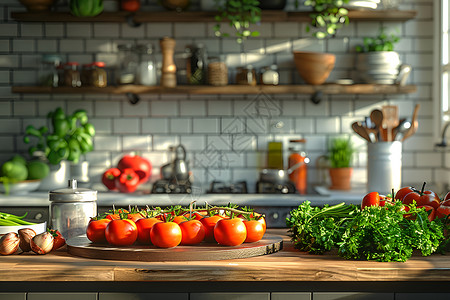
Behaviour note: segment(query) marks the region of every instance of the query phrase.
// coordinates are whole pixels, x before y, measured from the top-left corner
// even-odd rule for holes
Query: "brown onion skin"
[[[41,255],[49,253],[52,250],[53,246],[54,239],[51,233],[47,232],[43,232],[43,233],[37,235],[32,238],[30,242],[31,248],[31,250],[37,254],[41,254]]]
[[[20,240],[20,245],[19,243],[20,249],[24,252],[26,252],[31,251],[31,247],[30,242],[32,238],[36,235],[36,233],[33,229],[29,228],[26,228],[18,230],[18,232]]]
[[[15,253],[19,248],[20,239],[17,233],[13,232],[11,232],[4,235],[0,238],[0,254],[3,255],[10,255]]]

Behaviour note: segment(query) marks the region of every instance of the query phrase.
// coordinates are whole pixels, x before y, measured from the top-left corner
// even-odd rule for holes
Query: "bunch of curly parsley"
[[[447,227],[446,219],[439,219],[429,222],[427,212],[423,209],[412,206],[408,212],[404,211],[402,203],[398,202],[391,206],[379,207],[367,207],[361,211],[353,206],[339,206],[337,210],[333,207],[313,208],[306,202],[291,212],[291,216],[287,221],[291,238],[296,248],[316,254],[321,254],[336,247],[339,255],[347,259],[363,259],[379,261],[405,261],[410,258],[414,250],[418,250],[425,256],[438,252],[442,252],[449,240],[444,235],[444,231]],[[403,216],[407,214],[407,219]]]
[[[295,247],[301,251],[305,251],[316,254],[321,254],[336,247],[345,228],[343,225],[348,219],[358,211],[357,207],[352,205],[346,205],[343,203],[332,206],[326,205],[322,208],[318,207],[312,207],[309,201],[305,201],[296,209],[290,211],[290,218],[285,219],[287,226],[290,227],[288,233]]]

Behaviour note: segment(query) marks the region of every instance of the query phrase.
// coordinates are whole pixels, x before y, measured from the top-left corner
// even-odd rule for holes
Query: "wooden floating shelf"
[[[194,11],[179,12],[169,11],[139,11],[135,13],[125,12],[104,12],[97,16],[93,17],[78,17],[74,16],[68,12],[12,12],[11,15],[14,20],[26,22],[126,22],[130,17],[134,23],[178,22],[215,22],[216,12]],[[417,12],[413,10],[355,10],[348,13],[350,21],[406,21],[416,17]],[[310,22],[309,12],[293,12],[279,11],[263,10],[261,17],[263,22]]]
[[[12,87],[12,93],[37,94],[125,94],[129,93],[134,94],[186,94],[195,95],[218,94],[228,95],[245,94],[258,94],[262,93],[269,94],[314,94],[318,92],[331,95],[346,94],[407,94],[416,92],[416,85],[410,85],[401,86],[397,85],[363,84],[344,85],[337,84],[326,84],[322,85],[298,85],[258,86],[230,85],[217,87],[215,86],[178,86],[174,88],[166,88],[158,86],[127,85],[121,86],[109,86],[104,88],[88,87],[73,88],[71,87],[60,87],[18,86]]]

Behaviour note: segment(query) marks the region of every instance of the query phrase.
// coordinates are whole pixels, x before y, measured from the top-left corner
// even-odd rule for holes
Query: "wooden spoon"
[[[382,111],[378,109],[375,109],[371,112],[370,117],[371,121],[375,124],[376,133],[377,137],[377,141],[381,139],[381,135],[380,132],[382,131],[383,117],[383,113]]]
[[[356,133],[362,137],[364,139],[370,142],[371,142],[371,140],[367,131],[366,132],[366,128],[363,126],[362,126],[360,122],[356,122],[352,123],[352,128],[354,131]]]
[[[387,132],[387,141],[393,141],[393,129],[399,124],[398,111],[398,107],[394,105],[387,105],[382,107],[383,119],[383,127],[386,128]]]
[[[420,104],[416,104],[413,114],[411,122],[411,127],[405,133],[402,140],[403,141],[411,136],[417,131],[418,127],[418,120],[417,120],[419,108],[420,108]]]

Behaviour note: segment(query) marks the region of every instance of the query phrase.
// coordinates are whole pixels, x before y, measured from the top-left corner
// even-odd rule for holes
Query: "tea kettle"
[[[175,159],[170,163],[166,164],[161,167],[161,174],[162,178],[167,180],[186,181],[189,179],[189,169],[188,164],[186,161],[186,151],[183,145],[181,144],[171,150],[175,153]]]

